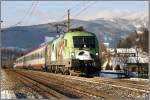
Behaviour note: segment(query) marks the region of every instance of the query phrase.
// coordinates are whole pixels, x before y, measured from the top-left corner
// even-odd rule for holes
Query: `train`
[[[95,34],[93,33],[82,30],[73,30],[63,34],[49,42],[48,42],[41,46],[16,59],[15,65],[14,66],[15,68],[19,68],[35,70],[41,70],[50,72],[55,73],[60,73],[68,75],[79,74],[85,74],[85,75],[94,73],[100,71],[101,69],[100,51],[99,44],[98,40]]]

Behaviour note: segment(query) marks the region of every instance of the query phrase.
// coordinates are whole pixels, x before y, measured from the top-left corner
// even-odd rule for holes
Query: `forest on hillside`
[[[149,41],[148,40],[149,34],[148,36],[149,33],[147,28],[143,28],[142,31],[143,29],[142,33],[143,32],[142,34],[138,34],[136,31],[132,33],[125,38],[119,41],[118,45],[116,46],[119,48],[130,48],[135,46],[142,49],[143,51],[148,52],[148,47]]]

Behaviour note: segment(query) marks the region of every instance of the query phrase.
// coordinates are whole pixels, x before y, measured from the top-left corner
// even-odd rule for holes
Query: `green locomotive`
[[[49,42],[42,46],[28,53],[21,57],[16,60],[15,67],[21,68],[32,69],[38,69],[47,71],[55,73],[70,74],[85,74],[85,75],[99,71],[100,71],[100,66],[99,51],[100,53],[99,44],[95,34],[88,32],[83,31],[79,30],[81,31],[71,31],[59,36],[59,37],[50,42]]]
[[[47,70],[50,71],[57,73],[61,72],[62,73],[67,74],[74,73],[78,73],[87,74],[95,72],[100,70],[100,66],[99,51],[99,44],[95,34],[89,32],[81,31],[75,31],[71,32],[68,32],[56,39],[49,43],[48,43],[47,47],[46,64]]]

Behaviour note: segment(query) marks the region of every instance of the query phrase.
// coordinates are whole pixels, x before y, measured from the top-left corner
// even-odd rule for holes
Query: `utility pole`
[[[57,24],[53,26],[56,27],[57,34],[60,35],[60,34],[63,29],[61,28],[66,27],[64,28],[68,27],[67,28],[68,33],[70,30],[70,10],[68,8],[68,13],[67,26],[64,22],[64,24],[59,23],[61,24]]]
[[[70,30],[70,10],[68,8],[68,23],[67,28],[68,26],[68,33]]]

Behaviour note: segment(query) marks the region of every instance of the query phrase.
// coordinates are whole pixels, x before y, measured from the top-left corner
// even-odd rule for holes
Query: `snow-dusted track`
[[[30,87],[36,90],[35,86],[36,88],[37,86],[38,91],[43,95],[47,96],[49,98],[53,97],[56,98],[95,98],[104,99],[102,98],[108,99],[112,99],[125,98],[130,99],[145,98],[145,97],[149,91],[148,90],[148,82],[144,82],[142,81],[138,82],[138,81],[114,79],[105,78],[99,77],[89,78],[73,76],[66,75],[56,74],[45,72],[36,71],[28,70],[11,70],[12,72],[18,76],[18,80],[20,80],[25,84]],[[40,91],[45,91],[43,92]]]
[[[65,98],[63,97],[68,98],[92,98],[90,99],[95,98],[100,98],[98,99],[108,98],[117,98],[114,96],[108,96],[107,94],[101,93],[100,94],[94,93],[90,91],[87,91],[87,90],[80,87],[80,86],[78,87],[77,85],[71,84],[64,82],[64,80],[61,81],[61,78],[57,77],[56,79],[55,76],[49,77],[45,75],[39,74],[37,71],[37,73],[33,71],[34,72],[30,71],[14,71],[18,74],[22,75],[24,77],[31,79],[33,81],[37,82],[36,85],[38,84],[43,85],[47,87],[47,89],[51,89],[55,91],[53,95],[60,94],[58,95],[62,95],[58,97],[61,98]],[[38,87],[42,89],[44,88],[40,87]]]

